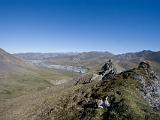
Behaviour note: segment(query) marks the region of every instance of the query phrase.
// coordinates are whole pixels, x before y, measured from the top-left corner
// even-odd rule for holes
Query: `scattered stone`
[[[91,81],[98,80],[98,81],[102,80],[102,75],[94,74],[93,75]]]

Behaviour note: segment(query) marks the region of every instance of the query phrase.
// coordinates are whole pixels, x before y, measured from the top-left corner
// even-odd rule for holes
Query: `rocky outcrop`
[[[99,75],[102,75],[102,80],[106,80],[111,79],[117,74],[117,71],[115,67],[114,66],[114,65],[111,60],[108,60],[102,67],[100,73],[99,71]]]
[[[75,85],[80,84],[87,84],[92,82],[93,81],[98,80],[96,81],[104,80],[108,80],[113,78],[117,73],[117,71],[115,67],[114,66],[114,65],[111,60],[108,60],[102,67],[99,73],[100,74],[86,74],[74,79],[74,81],[76,81]]]
[[[147,62],[141,62],[138,67],[138,69],[145,71],[145,75],[138,75],[134,78],[139,81],[140,81],[140,85],[139,88],[138,88],[141,94],[144,98],[151,106],[157,110],[160,110],[160,82],[159,78],[153,70],[149,63]]]

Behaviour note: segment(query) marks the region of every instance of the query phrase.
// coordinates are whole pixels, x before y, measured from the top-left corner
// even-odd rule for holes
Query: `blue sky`
[[[64,52],[99,51],[109,51],[116,54],[120,53],[140,51],[145,49],[146,50],[151,50],[158,51],[160,47],[160,4],[159,0],[0,0],[0,47],[12,53],[19,52]]]

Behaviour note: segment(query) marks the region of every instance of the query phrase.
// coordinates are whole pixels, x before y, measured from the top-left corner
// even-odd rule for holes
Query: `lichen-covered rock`
[[[160,110],[160,82],[159,78],[153,70],[149,63],[145,62],[141,62],[138,67],[138,68],[143,70],[144,72],[145,70],[145,75],[139,75],[135,76],[135,79],[139,81],[140,81],[140,85],[138,89],[140,90],[140,92],[146,101],[148,101],[149,104],[154,108],[158,110]]]
[[[102,80],[106,80],[111,79],[117,74],[117,71],[115,67],[114,66],[114,65],[111,60],[107,61],[102,67],[100,72],[99,73],[101,76],[102,74]]]

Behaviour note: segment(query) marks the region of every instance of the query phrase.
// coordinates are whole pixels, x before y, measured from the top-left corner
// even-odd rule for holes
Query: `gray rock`
[[[139,65],[139,68],[141,68],[145,70],[146,74],[146,76],[141,76],[139,75],[135,76],[135,79],[139,81],[140,81],[140,87],[138,88],[141,94],[144,98],[151,106],[157,110],[160,110],[160,82],[159,78],[156,74],[152,69],[150,65],[149,64],[145,62],[141,62]]]
[[[108,60],[102,67],[100,73],[99,71],[99,75],[102,75],[102,80],[106,80],[111,79],[117,74],[117,71],[115,67],[114,66],[114,65],[111,60]]]

